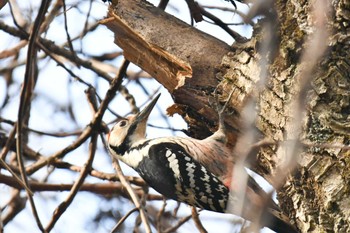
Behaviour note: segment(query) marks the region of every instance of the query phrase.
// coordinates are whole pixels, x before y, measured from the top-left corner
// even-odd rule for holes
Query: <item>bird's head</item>
[[[110,132],[107,136],[108,145],[112,153],[114,152],[118,155],[122,155],[136,142],[145,138],[147,121],[150,114],[161,94],[158,94],[142,111],[137,114],[133,115],[129,115],[128,117],[124,118],[118,119],[116,123],[113,127]]]

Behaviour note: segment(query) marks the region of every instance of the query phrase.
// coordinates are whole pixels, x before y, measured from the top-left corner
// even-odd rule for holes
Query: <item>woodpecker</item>
[[[159,93],[142,111],[135,115],[131,115],[125,118],[119,118],[107,136],[109,150],[112,157],[123,162],[132,168],[153,188],[167,198],[186,203],[193,206],[212,211],[223,213],[227,212],[228,203],[234,203],[239,201],[234,194],[234,189],[240,187],[231,187],[232,179],[232,171],[234,163],[231,159],[231,154],[226,145],[226,139],[222,117],[220,117],[219,128],[214,134],[207,138],[202,140],[175,136],[171,137],[164,137],[152,139],[146,139],[146,129],[148,117],[160,96]],[[251,220],[255,210],[260,207],[264,207],[258,194],[263,192],[259,185],[251,178],[249,178],[244,202],[246,208],[241,212],[241,217]],[[273,214],[269,212],[264,213],[265,218],[270,221],[261,223],[278,232],[283,228],[283,232],[296,232],[293,227],[288,224],[286,220],[273,213],[279,213],[278,205],[272,204]],[[269,224],[272,222],[277,222],[277,224]]]

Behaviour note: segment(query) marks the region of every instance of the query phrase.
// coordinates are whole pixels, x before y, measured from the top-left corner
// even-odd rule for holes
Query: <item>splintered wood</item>
[[[153,76],[172,93],[176,89],[183,87],[185,83],[194,86],[214,87],[218,84],[215,78],[215,67],[219,65],[223,56],[230,51],[230,47],[223,42],[187,24],[182,21],[145,1],[134,1],[120,0],[115,3],[110,5],[107,19],[100,21],[115,33],[115,43],[122,48],[127,59],[136,64]]]
[[[169,90],[177,89],[185,84],[185,78],[192,78],[192,69],[189,63],[170,53],[159,46],[151,42],[136,30],[130,27],[128,23],[119,16],[113,12],[111,7],[108,16],[111,16],[102,22],[109,28],[116,33],[115,41],[124,51],[125,58],[141,67],[152,76],[157,77],[158,81],[160,82]]]

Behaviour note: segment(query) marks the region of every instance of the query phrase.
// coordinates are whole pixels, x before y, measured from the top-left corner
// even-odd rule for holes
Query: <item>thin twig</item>
[[[71,53],[72,52],[55,44],[51,41],[43,38],[39,38],[38,41],[50,51],[66,58],[69,60],[74,60],[75,63],[87,69],[91,70],[101,77],[109,82],[113,81],[112,80],[112,77],[106,72],[104,70],[100,69],[93,65],[93,63],[89,60],[82,59],[75,55]],[[4,22],[0,21],[0,29],[9,34],[13,36],[20,37],[18,38],[27,40],[29,39],[28,34],[23,31],[17,29],[13,27],[6,25]]]
[[[143,224],[144,222],[145,231],[148,233],[152,232],[151,231],[150,227],[149,222],[145,213],[144,209],[140,203],[140,199],[138,198],[130,184],[124,176],[118,161],[116,159],[113,163],[113,166],[120,179],[120,182],[125,186],[131,197],[135,205],[139,210],[141,217]],[[95,120],[100,122],[102,118],[102,114],[100,114],[100,112],[104,112],[107,108],[108,104],[110,101],[115,95],[116,91],[117,91],[119,86],[120,86],[130,61],[124,60],[119,71],[119,73],[116,78],[112,81],[110,89],[107,91],[105,99],[102,102],[99,110],[96,115]]]
[[[158,8],[165,10],[169,2],[169,0],[160,0],[159,5],[158,3]]]
[[[191,206],[193,207],[191,207],[192,218],[196,226],[199,231],[199,232],[203,233],[207,233],[207,231],[204,227],[201,221],[200,221],[198,213],[196,207]]]
[[[111,230],[111,233],[113,233],[117,232],[119,228],[122,224],[130,215],[136,211],[138,211],[138,208],[134,207],[136,208],[134,208],[131,210],[119,220],[115,227]]]
[[[145,229],[145,230],[147,233],[151,233],[151,230],[148,219],[143,206],[141,204],[140,200],[135,193],[134,189],[132,188],[130,184],[124,176],[124,175],[120,166],[118,160],[114,160],[113,165],[114,168],[120,179],[120,181],[122,184],[127,190],[136,208],[138,208],[142,222],[143,222]]]
[[[96,151],[97,145],[97,141],[98,135],[97,131],[93,131],[91,137],[91,139],[89,147],[89,157],[84,167],[81,171],[81,173],[79,177],[74,184],[66,200],[59,205],[56,209],[52,218],[50,222],[46,228],[48,232],[51,231],[55,224],[61,216],[73,201],[76,195],[83,185],[85,179],[90,172]],[[87,95],[89,104],[91,105],[92,115],[95,115],[97,108],[97,102],[92,88],[90,88],[86,91]]]
[[[74,49],[73,45],[68,29],[67,17],[67,13],[66,2],[64,1],[62,1],[63,9],[64,21],[64,26],[66,34],[68,47],[71,52],[75,57],[70,61],[73,61],[73,63],[76,59],[77,55]],[[76,65],[79,67],[79,64]],[[62,2],[61,1],[57,1],[60,2]],[[91,6],[91,1],[90,4]]]
[[[85,183],[81,186],[80,191],[84,191],[102,195],[120,195],[126,198],[130,198],[129,194],[121,184],[113,182],[108,183]],[[29,182],[31,189],[35,192],[54,192],[71,191],[74,184],[67,184],[63,183],[55,184],[50,184],[42,182],[30,181]],[[4,184],[19,190],[23,190],[23,188],[18,182],[15,178],[1,174],[0,175],[0,184]],[[164,199],[161,195],[153,194],[147,194],[147,201],[160,201]],[[141,198],[144,194],[143,188],[134,188],[135,192],[136,192],[137,196]]]
[[[46,165],[50,164],[51,162],[61,158],[63,157],[80,146],[89,138],[92,131],[91,127],[87,126],[75,141],[71,144],[59,151],[48,157],[43,157],[36,162],[32,164],[26,168],[26,172],[27,174],[31,174],[37,171]]]
[[[27,169],[27,173],[30,174],[38,170],[50,162],[63,157],[70,152],[74,150],[84,143],[90,136],[91,132],[96,129],[97,130],[101,130],[101,124],[103,115],[107,108],[109,103],[114,97],[121,84],[127,67],[129,63],[128,61],[124,61],[120,69],[119,73],[116,78],[112,80],[110,87],[107,92],[105,97],[101,103],[99,109],[90,123],[83,131],[81,135],[79,136],[77,140],[68,146],[52,155],[48,158],[41,159],[29,167]]]
[[[12,196],[6,205],[6,212],[3,213],[0,219],[2,219],[0,221],[2,221],[3,225],[7,225],[8,221],[9,222],[22,211],[26,207],[27,197],[22,197],[19,190],[15,189],[11,191],[12,195]]]
[[[27,62],[23,84],[20,97],[20,102],[18,111],[17,138],[17,160],[19,165],[21,176],[27,187],[28,185],[28,180],[24,165],[23,156],[22,154],[23,150],[22,144],[23,142],[23,126],[24,122],[30,103],[35,83],[34,77],[35,77],[37,59],[37,50],[35,41],[36,41],[39,34],[40,27],[45,17],[45,13],[46,13],[50,3],[50,1],[42,0],[37,16],[35,20],[32,32],[29,38],[28,50],[27,57]],[[33,214],[37,224],[39,228],[42,232],[45,232],[39,217],[37,211],[31,192],[26,191]]]
[[[51,132],[46,132],[30,128],[27,126],[23,126],[24,129],[31,132],[41,135],[43,135],[55,137],[63,137],[76,136],[80,134],[81,134],[81,130],[79,130],[67,133],[65,132],[55,132],[57,133]],[[6,119],[5,119],[0,116],[0,122],[8,124],[14,126],[16,125],[16,122]],[[0,155],[4,155],[3,154],[3,152],[1,151]],[[3,150],[5,149],[4,147]],[[0,156],[1,157],[3,156]]]
[[[177,224],[172,227],[167,229],[164,231],[162,232],[165,233],[169,233],[174,232],[185,223],[191,219],[192,218],[192,214],[190,215],[189,215],[181,219],[177,222]]]
[[[244,37],[240,35],[240,34],[233,30],[229,28],[227,24],[226,24],[220,19],[214,15],[205,10],[202,6],[199,6],[200,11],[201,9],[201,14],[205,16],[213,21],[214,21],[214,23],[220,27],[225,31],[231,36],[235,39],[235,41],[239,43],[243,43],[248,41],[247,38]]]
[[[157,214],[156,223],[156,225],[158,232],[162,232],[162,228],[161,219],[165,211],[165,206],[166,208],[167,203],[165,198],[163,198],[163,202],[162,206],[159,210]]]
[[[91,169],[90,171],[90,175],[94,177],[98,178],[102,180],[106,180],[115,182],[116,181],[120,181],[119,177],[114,173],[106,173]],[[69,162],[58,161],[54,161],[51,165],[56,167],[57,168],[62,168],[69,169],[72,171],[81,172],[82,168],[82,167],[68,163]],[[143,186],[147,185],[143,179],[139,177],[130,176],[126,176],[126,179],[131,183],[138,186]]]
[[[50,222],[49,223],[46,228],[46,232],[50,232],[60,217],[65,211],[73,201],[73,200],[78,192],[81,188],[85,179],[89,173],[89,171],[91,168],[93,160],[95,155],[97,143],[97,134],[93,133],[91,137],[91,140],[89,148],[90,154],[89,152],[89,157],[79,177],[74,184],[68,196],[65,201],[62,202],[55,210]]]
[[[6,167],[6,170],[10,172],[10,173],[19,184],[31,195],[35,195],[33,193],[21,179],[21,178],[17,176],[17,175],[5,161],[0,158],[0,165],[4,167],[5,169]]]

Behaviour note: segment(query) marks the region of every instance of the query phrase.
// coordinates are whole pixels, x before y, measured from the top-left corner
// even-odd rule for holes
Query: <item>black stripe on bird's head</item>
[[[160,96],[160,94],[158,94],[142,111],[137,114],[129,116],[125,118],[118,119],[116,124],[113,127],[107,137],[108,144],[111,150],[117,154],[122,156],[133,144],[140,140],[145,139],[146,133],[146,127],[148,118],[156,103]]]

